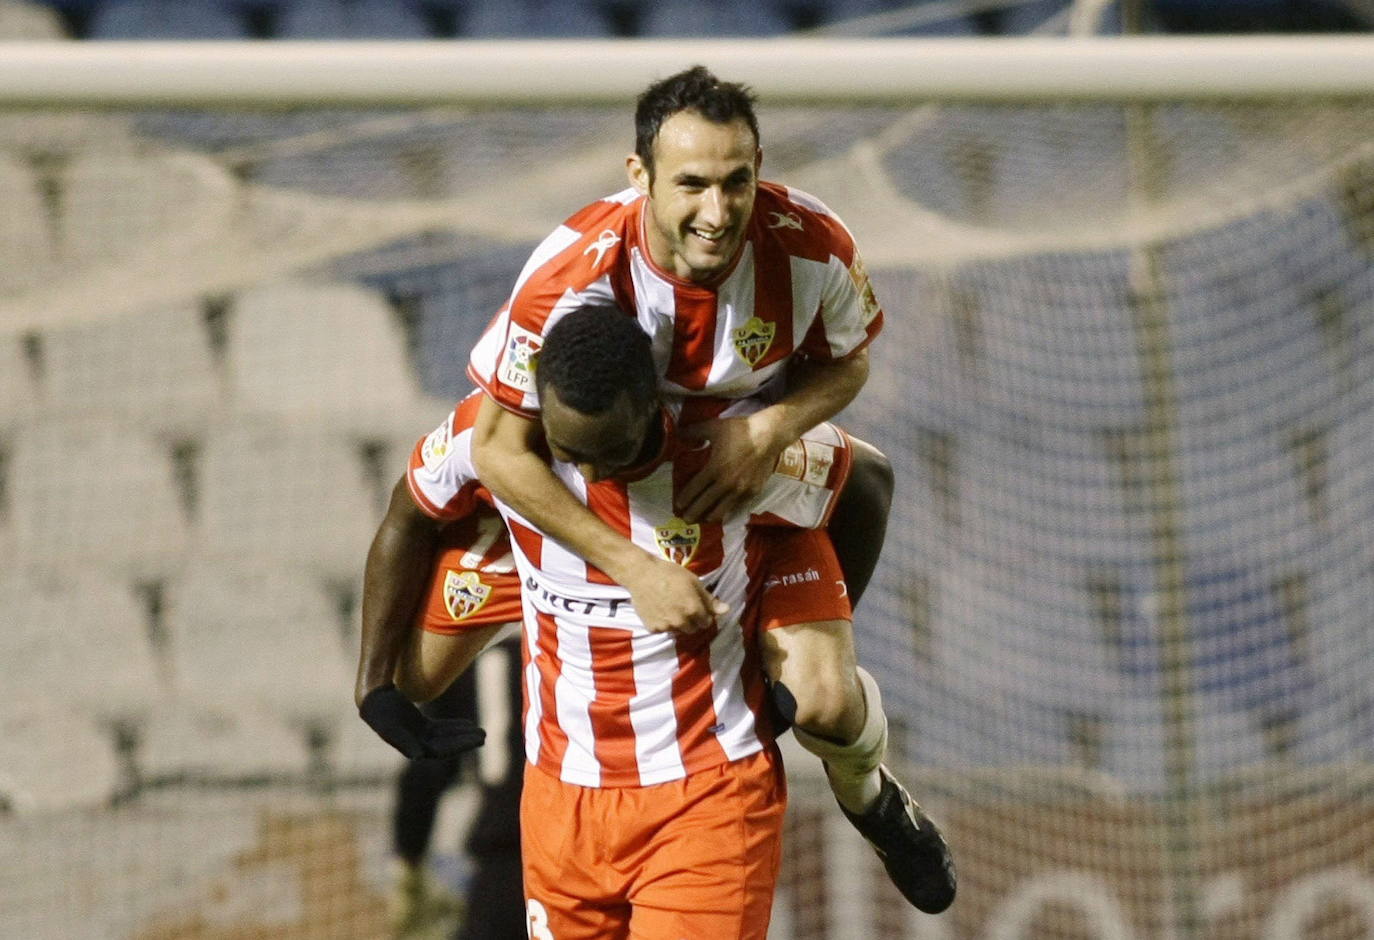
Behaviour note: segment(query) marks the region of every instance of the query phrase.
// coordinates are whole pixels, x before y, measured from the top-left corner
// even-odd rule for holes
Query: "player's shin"
[[[865,669],[856,669],[865,704],[865,718],[857,739],[848,743],[841,743],[809,733],[798,725],[792,729],[800,746],[821,758],[825,764],[830,785],[839,803],[852,813],[862,813],[872,805],[881,791],[882,781],[879,768],[885,755],[887,742],[887,720],[882,707],[881,694],[876,682]]]

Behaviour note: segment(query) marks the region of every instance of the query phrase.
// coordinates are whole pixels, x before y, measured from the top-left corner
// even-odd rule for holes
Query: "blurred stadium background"
[[[799,756],[776,938],[1360,938],[1374,933],[1374,108],[1362,99],[779,106],[762,102],[765,174],[820,195],[854,228],[889,318],[869,386],[843,421],[894,458],[900,489],[879,579],[857,618],[861,657],[884,686],[896,759],[949,831],[961,861],[961,900],[946,918],[910,917]],[[350,690],[362,556],[407,450],[466,388],[464,356],[537,240],[583,202],[618,189],[632,136],[629,101],[608,106],[506,108],[104,109],[0,107],[0,936],[5,938],[384,938],[390,786],[398,758],[355,718]],[[840,36],[1367,30],[1365,2],[928,2],[496,2],[492,0],[0,0],[0,40],[401,38],[762,36],[801,31]],[[451,836],[467,807],[460,787],[436,844],[443,878],[461,884],[466,864]]]

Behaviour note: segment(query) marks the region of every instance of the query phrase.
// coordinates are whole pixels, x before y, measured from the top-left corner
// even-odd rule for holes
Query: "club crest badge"
[[[470,617],[481,609],[490,597],[492,590],[491,586],[483,583],[476,572],[448,570],[445,576],[443,595],[445,606],[454,621],[461,621]]]
[[[666,524],[655,528],[654,532],[656,544],[661,555],[668,560],[680,565],[687,565],[696,554],[701,540],[701,529],[699,524],[690,524],[679,518],[675,517]]]
[[[537,355],[542,344],[542,338],[537,334],[512,324],[507,340],[502,362],[500,377],[505,384],[522,391],[528,391],[534,387],[534,374],[537,364]]]
[[[741,326],[732,331],[732,338],[737,354],[752,368],[758,364],[770,349],[776,333],[776,324],[763,321],[756,316],[752,316]]]

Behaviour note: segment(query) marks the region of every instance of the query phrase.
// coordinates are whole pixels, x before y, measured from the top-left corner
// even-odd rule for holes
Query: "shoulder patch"
[[[452,414],[442,424],[428,435],[422,443],[420,453],[423,464],[426,470],[433,472],[444,460],[448,455],[452,438]]]
[[[853,257],[853,261],[848,270],[851,279],[859,296],[862,308],[864,325],[870,324],[880,312],[880,306],[876,298],[868,273],[861,257],[856,249]]]
[[[503,351],[499,377],[504,384],[523,393],[534,388],[534,374],[538,352],[542,345],[542,336],[512,323],[507,336],[506,345]]]

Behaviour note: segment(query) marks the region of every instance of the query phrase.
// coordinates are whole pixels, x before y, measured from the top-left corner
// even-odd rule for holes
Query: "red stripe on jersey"
[[[666,379],[684,388],[696,390],[704,388],[708,380],[716,352],[717,298],[714,292],[691,287],[675,286],[674,291],[674,337],[671,357],[666,373]]]
[[[838,218],[792,200],[785,185],[760,181],[751,227],[757,249],[760,242],[776,243],[787,254],[808,260],[825,263],[834,255],[847,267],[852,263],[854,251],[852,236]]]
[[[794,351],[793,327],[794,323],[791,257],[777,240],[761,240],[755,241],[754,266],[754,314],[761,320],[774,326],[775,332],[766,354],[752,366],[755,371],[789,357]]]
[[[636,751],[636,731],[631,721],[630,703],[637,690],[634,673],[634,655],[631,634],[624,629],[590,627],[587,629],[596,695],[588,710],[594,741],[594,751],[602,768],[613,768],[616,776],[625,775],[638,781],[638,765]]]
[[[676,642],[679,669],[673,679],[673,698],[684,770],[689,774],[723,763],[729,759],[716,738],[714,729],[718,721],[713,702],[714,684],[710,659],[710,645],[717,632],[713,629],[694,634],[678,636]]]
[[[741,678],[744,685],[746,702],[754,715],[756,728],[762,742],[770,740],[777,734],[772,725],[771,711],[766,704],[767,689],[761,678],[763,671],[760,624],[763,611],[763,595],[768,569],[766,553],[769,531],[750,528],[746,536],[745,562],[748,579],[744,611],[740,618],[744,639],[745,660],[741,670]]]
[[[623,483],[613,479],[586,484],[588,508],[619,534],[627,538],[631,537],[631,520],[628,491]],[[587,570],[587,580],[595,584],[613,584],[617,583],[597,567],[589,563],[585,566]]]
[[[556,621],[552,616],[542,612],[536,612],[537,630],[537,651],[535,659],[538,676],[538,688],[527,692],[538,695],[542,716],[538,726],[539,743],[538,764],[554,776],[561,776],[562,764],[568,749],[568,736],[559,724],[556,697],[556,684],[561,673],[561,662],[558,656],[558,638]]]
[[[535,567],[542,567],[542,550],[543,536],[538,532],[511,518],[507,518],[508,527],[514,541],[531,565]]]

